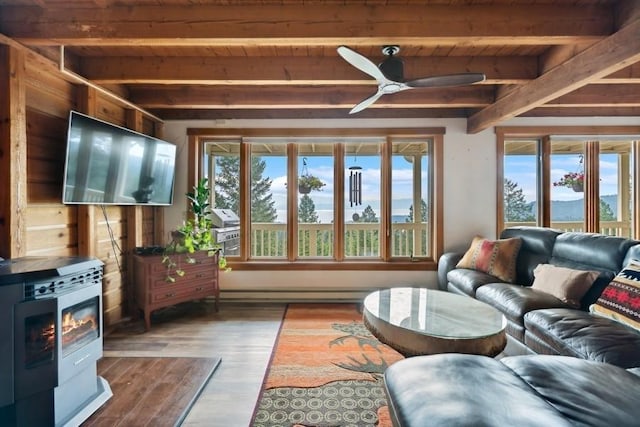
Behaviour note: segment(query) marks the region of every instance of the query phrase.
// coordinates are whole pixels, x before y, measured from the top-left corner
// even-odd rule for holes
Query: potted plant
[[[563,175],[560,180],[553,183],[554,186],[558,186],[567,187],[572,189],[576,192],[584,192],[584,172],[570,172]]]
[[[189,256],[197,251],[207,251],[208,256],[218,255],[218,264],[220,269],[228,271],[226,259],[220,253],[221,246],[214,241],[212,232],[213,226],[210,216],[210,190],[207,178],[203,178],[193,187],[193,191],[186,193],[189,204],[189,218],[179,227],[171,233],[172,241],[165,247],[162,262],[167,268],[166,281],[175,282],[175,276],[182,277],[185,273],[180,264],[180,258],[175,256],[184,254],[186,264],[192,264],[196,262],[195,258]]]
[[[313,190],[321,191],[326,184],[322,182],[319,178],[313,175],[305,174],[298,177],[298,188],[300,194],[309,194]]]

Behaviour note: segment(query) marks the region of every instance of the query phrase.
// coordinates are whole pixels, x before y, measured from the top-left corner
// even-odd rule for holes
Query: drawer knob
[[[202,287],[198,287],[197,286],[196,291],[201,291],[204,289]]]
[[[175,296],[175,293],[166,293],[165,295],[166,297],[170,297]]]

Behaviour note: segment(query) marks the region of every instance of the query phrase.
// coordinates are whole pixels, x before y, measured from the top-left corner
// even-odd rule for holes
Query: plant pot
[[[571,188],[572,188],[574,192],[584,192],[584,183],[580,182],[578,183],[574,183]]]
[[[309,186],[301,185],[301,183],[298,187],[300,195],[301,194],[309,194],[311,191],[311,187]]]

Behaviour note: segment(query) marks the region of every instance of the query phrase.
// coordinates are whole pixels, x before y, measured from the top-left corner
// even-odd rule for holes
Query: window
[[[274,129],[254,130],[197,130],[197,137],[191,138],[194,168],[213,182],[212,208],[232,209],[240,218],[240,255],[230,258],[234,269],[253,268],[278,269],[293,265],[309,263],[333,269],[355,269],[370,268],[377,262],[384,269],[435,269],[438,255],[442,252],[441,233],[441,197],[436,197],[440,185],[443,129],[330,130],[325,129],[283,130]]]
[[[638,179],[636,168],[638,153],[640,128],[632,127],[598,129],[601,133],[587,135],[582,128],[563,127],[544,130],[512,128],[497,128],[499,162],[503,187],[499,188],[498,211],[502,213],[498,226],[498,230],[515,225],[535,225],[548,226],[567,231],[586,231],[630,238],[639,238],[637,208],[639,201],[633,191]]]

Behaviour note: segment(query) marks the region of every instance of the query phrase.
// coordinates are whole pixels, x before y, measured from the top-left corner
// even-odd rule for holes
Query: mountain
[[[584,218],[584,199],[577,199],[579,200],[563,201],[551,201],[551,221],[582,221]],[[601,198],[605,203],[609,205],[615,216],[617,215],[617,195],[609,195],[601,196]],[[529,205],[532,213],[535,213],[537,208],[537,202],[531,202]]]

